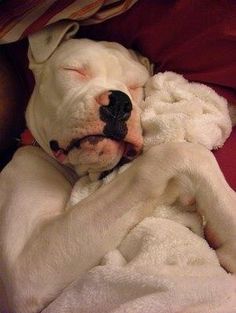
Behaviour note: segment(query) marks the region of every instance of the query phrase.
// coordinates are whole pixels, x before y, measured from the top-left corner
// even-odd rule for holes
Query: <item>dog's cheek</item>
[[[123,154],[124,150],[124,144],[107,138],[102,140],[102,141],[95,145],[91,144],[87,142],[82,143],[80,149],[74,149],[68,154],[68,159],[71,164],[75,166],[80,167],[89,171],[89,169],[97,170],[101,169],[102,170],[113,168],[120,160]]]
[[[64,108],[56,115],[59,116],[60,114],[60,119],[56,123],[55,127],[48,137],[50,138],[57,139],[60,143],[60,147],[62,147],[66,150],[72,141],[90,135],[102,135],[105,123],[99,119],[99,115],[98,108],[93,105],[89,106],[89,105],[83,102],[75,104],[72,110],[70,106],[66,112],[66,108]],[[71,109],[68,115],[69,108]]]
[[[125,141],[126,141],[133,144],[138,154],[142,149],[143,145],[143,137],[140,116],[141,112],[140,108],[136,106],[134,106],[130,118],[127,123],[128,131],[127,136],[126,134]]]
[[[137,105],[139,105],[144,98],[144,89],[141,87],[129,87],[129,91],[131,95],[133,102]]]

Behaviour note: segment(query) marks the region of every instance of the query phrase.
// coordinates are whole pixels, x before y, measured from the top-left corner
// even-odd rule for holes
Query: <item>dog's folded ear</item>
[[[67,20],[63,20],[58,22],[57,22],[46,27],[40,31],[29,36],[29,48],[28,55],[31,69],[40,64],[44,63],[52,54],[62,41],[67,40],[73,37],[77,32],[79,28],[79,24],[75,21]]]
[[[144,66],[145,66],[151,76],[152,75],[154,74],[154,64],[150,62],[150,60],[146,57],[145,57],[140,53],[136,51],[129,49],[129,51],[133,58]]]

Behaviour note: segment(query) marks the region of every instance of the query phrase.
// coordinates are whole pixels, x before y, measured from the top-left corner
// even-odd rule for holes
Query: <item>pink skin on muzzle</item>
[[[143,138],[141,134],[141,130],[134,129],[130,126],[134,121],[129,124],[128,133],[124,141],[118,141],[107,138],[100,136],[94,136],[92,135],[81,141],[79,148],[75,148],[67,155],[63,149],[58,150],[53,152],[54,156],[60,163],[64,164],[69,163],[76,164],[78,159],[81,165],[86,165],[100,168],[105,170],[113,168],[119,162],[121,158],[125,158],[128,162],[135,158],[141,153],[143,144]]]

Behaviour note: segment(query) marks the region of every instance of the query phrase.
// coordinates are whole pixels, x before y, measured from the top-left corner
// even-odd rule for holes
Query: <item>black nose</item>
[[[112,90],[110,91],[109,100],[109,104],[100,107],[100,118],[105,122],[106,122],[112,119],[112,120],[127,121],[129,118],[131,114],[132,108],[132,104],[130,98],[125,93],[118,90]]]

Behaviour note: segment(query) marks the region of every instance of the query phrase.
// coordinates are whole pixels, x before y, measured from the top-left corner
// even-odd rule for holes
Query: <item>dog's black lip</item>
[[[60,147],[57,140],[50,140],[49,143],[50,147],[52,151],[56,152],[61,149],[60,148]]]
[[[69,144],[65,149],[61,147],[60,146],[57,140],[52,139],[49,143],[50,147],[53,152],[58,152],[56,151],[62,150],[65,155],[67,155],[71,150],[75,148],[79,149],[81,141],[92,136],[93,137],[105,138],[110,139],[117,141],[123,141],[117,139],[112,136],[106,136],[103,134],[88,134],[88,135],[78,138],[73,138]]]
[[[107,137],[103,135],[105,134],[91,134],[84,136],[80,138],[76,138],[72,139],[70,143],[67,147],[66,150],[67,154],[74,148],[80,148],[80,145],[81,141],[92,136],[93,137],[98,137],[107,138]]]
[[[80,138],[73,138],[69,144],[65,149],[61,147],[60,146],[57,140],[53,139],[49,141],[49,145],[52,151],[55,152],[59,151],[59,150],[63,151],[63,153],[67,155],[73,148],[80,148],[80,142],[83,140],[92,136],[95,137],[102,137],[107,138],[102,134],[89,134],[91,135],[87,135]]]

